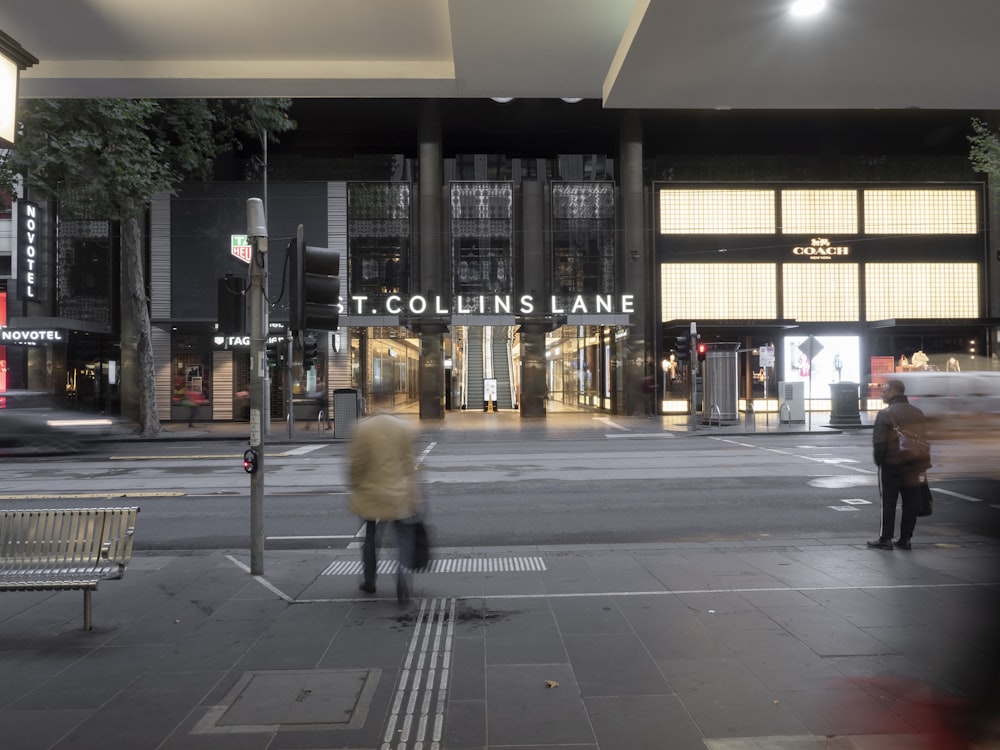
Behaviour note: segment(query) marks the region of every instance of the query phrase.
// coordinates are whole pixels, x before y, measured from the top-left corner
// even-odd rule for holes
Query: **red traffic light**
[[[706,354],[707,348],[707,344],[700,342],[697,345],[697,354],[699,361],[704,360]]]
[[[252,448],[250,448],[245,451],[243,459],[243,466],[246,473],[251,474],[257,471],[258,465],[258,453]]]

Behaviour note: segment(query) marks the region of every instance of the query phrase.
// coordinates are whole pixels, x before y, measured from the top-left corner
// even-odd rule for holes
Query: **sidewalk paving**
[[[430,571],[415,574],[414,598],[405,606],[394,600],[391,553],[384,552],[378,594],[358,592],[358,550],[266,550],[263,577],[251,576],[246,550],[169,553],[143,552],[140,527],[135,556],[123,580],[103,582],[94,596],[94,631],[82,632],[80,592],[0,594],[0,725],[5,749],[38,750],[116,748],[160,750],[483,749],[638,750],[875,749],[935,748],[939,700],[975,691],[995,665],[1000,544],[978,537],[920,538],[911,552],[867,550],[862,539],[814,539],[644,545],[437,549]]]

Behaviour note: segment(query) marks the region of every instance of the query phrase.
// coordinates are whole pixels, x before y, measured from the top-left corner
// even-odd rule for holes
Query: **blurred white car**
[[[930,435],[932,439],[932,459],[937,473],[954,475],[1000,477],[1000,466],[997,461],[1000,450],[1000,372],[974,372],[924,372],[898,373],[893,376],[904,383],[908,400],[926,414],[930,421]]]
[[[82,415],[77,412],[61,412],[31,409],[0,409],[0,457],[14,455],[39,455],[73,453],[85,450],[93,437],[109,434],[112,427],[112,420],[103,417]]]

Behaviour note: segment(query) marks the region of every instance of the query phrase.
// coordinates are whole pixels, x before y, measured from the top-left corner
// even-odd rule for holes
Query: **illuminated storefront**
[[[967,341],[983,352],[988,331],[984,325],[985,241],[982,226],[983,198],[982,185],[870,185],[845,186],[657,184],[658,219],[655,253],[659,270],[659,321],[662,358],[668,359],[676,336],[687,331],[688,321],[696,321],[703,340],[740,343],[740,398],[759,397],[759,383],[804,382],[808,409],[829,410],[830,383],[859,382],[862,397],[878,398],[881,381],[900,367],[911,367],[915,355],[923,369],[989,366],[989,361],[969,355]],[[802,344],[811,334],[823,345],[811,357],[804,354]],[[759,350],[766,345],[774,346],[775,363],[762,366]],[[774,410],[778,403],[770,399],[763,407]],[[671,400],[681,400],[687,392],[683,388]],[[887,357],[898,363],[886,371]]]

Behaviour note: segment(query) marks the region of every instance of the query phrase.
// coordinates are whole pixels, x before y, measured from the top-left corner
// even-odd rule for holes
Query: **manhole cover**
[[[252,671],[245,673],[227,696],[222,705],[213,707],[195,729],[194,733],[229,732],[267,732],[283,727],[309,729],[362,728],[382,670],[376,669],[356,669],[352,670],[298,670]]]

